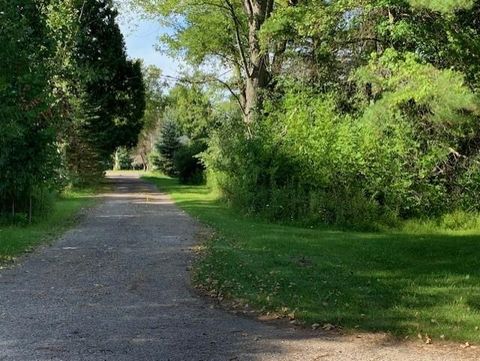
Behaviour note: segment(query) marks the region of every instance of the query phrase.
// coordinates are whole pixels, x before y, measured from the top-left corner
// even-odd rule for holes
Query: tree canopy
[[[200,78],[208,88],[215,81],[231,94],[229,101],[213,101],[211,113],[196,118],[194,109],[185,118],[190,130],[205,123],[199,119],[210,118],[207,129],[208,149],[200,155],[227,200],[248,212],[259,212],[276,219],[301,221],[307,223],[348,223],[358,226],[394,221],[410,217],[438,215],[453,209],[480,210],[479,203],[475,200],[479,150],[479,76],[480,72],[479,1],[471,0],[436,1],[432,0],[277,0],[189,0],[180,2],[164,0],[131,0],[137,7],[172,28],[172,32],[160,38],[160,48],[206,70]],[[212,63],[228,69],[227,75],[220,76],[207,70]],[[197,102],[182,93],[185,103],[194,106]],[[225,103],[237,104],[237,112],[230,112]],[[182,94],[176,88],[172,93]]]
[[[0,147],[0,213],[9,212],[13,215],[27,211],[31,219],[32,209],[42,202],[42,194],[70,183],[81,183],[98,179],[107,166],[112,152],[118,146],[133,146],[143,125],[143,114],[145,106],[143,79],[139,63],[127,59],[122,35],[116,22],[117,13],[111,0],[44,0],[10,1],[4,0],[1,7],[0,40],[2,44],[0,55],[2,66],[0,72],[0,115],[2,121]]]

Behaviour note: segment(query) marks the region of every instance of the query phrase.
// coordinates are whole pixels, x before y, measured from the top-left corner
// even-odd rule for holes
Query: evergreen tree
[[[156,166],[164,173],[169,176],[175,176],[176,174],[175,164],[174,161],[175,153],[180,146],[179,138],[179,134],[177,124],[171,120],[166,120],[162,127],[160,134],[160,138],[156,145],[156,149],[158,153],[159,157]]]
[[[145,106],[145,93],[140,62],[127,60],[122,34],[116,22],[117,12],[111,0],[69,0],[65,1],[51,0],[49,11],[51,34],[58,45],[56,64],[60,65],[55,82],[64,103],[66,111],[62,141],[64,145],[65,157],[70,177],[74,183],[88,183],[99,179],[110,164],[110,157],[117,147],[123,146],[130,147],[135,145],[141,128]]]

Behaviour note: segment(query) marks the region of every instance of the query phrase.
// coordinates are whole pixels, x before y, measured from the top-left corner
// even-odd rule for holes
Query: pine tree
[[[179,138],[179,134],[177,124],[171,120],[167,120],[163,125],[161,129],[160,138],[156,145],[156,149],[159,154],[158,164],[155,165],[168,176],[176,176],[176,170],[174,164],[174,159],[175,153],[180,146]]]

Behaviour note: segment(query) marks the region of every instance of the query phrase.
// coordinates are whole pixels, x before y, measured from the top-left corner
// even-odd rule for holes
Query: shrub
[[[174,153],[174,163],[175,169],[180,181],[184,183],[200,184],[205,181],[204,176],[205,167],[200,158],[200,154],[206,150],[206,143],[198,141],[196,142],[189,142],[188,144],[180,146]]]
[[[400,219],[425,216],[439,216],[450,211],[452,207],[479,204],[475,198],[480,177],[478,163],[472,161],[465,172],[465,155],[458,152],[465,144],[474,144],[474,135],[478,133],[477,100],[463,82],[463,78],[456,71],[435,69],[432,65],[419,63],[411,53],[403,56],[393,51],[386,51],[383,57],[372,59],[369,65],[359,70],[354,77],[359,89],[364,89],[364,84],[371,84],[371,93],[367,96],[360,92],[357,102],[358,113],[342,114],[333,94],[310,92],[304,89],[290,91],[280,100],[266,107],[267,115],[257,122],[249,134],[239,119],[229,119],[212,137],[209,150],[204,158],[207,165],[217,175],[217,182],[227,201],[249,213],[259,213],[275,220],[300,222],[306,224],[328,223],[362,228],[395,223]],[[466,194],[462,189],[471,189]]]

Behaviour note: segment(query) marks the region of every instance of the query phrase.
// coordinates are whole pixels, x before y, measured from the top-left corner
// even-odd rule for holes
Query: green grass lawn
[[[240,216],[217,200],[217,196],[204,186],[184,186],[166,177],[155,175],[145,178],[157,184],[160,189],[169,192],[181,208],[215,229],[215,235],[206,245],[207,250],[197,266],[195,280],[199,286],[227,298],[240,300],[263,311],[294,312],[296,318],[306,324],[329,323],[340,326],[345,330],[372,331],[385,331],[397,336],[409,336],[415,339],[419,333],[437,339],[476,343],[480,342],[480,234],[469,233],[421,234],[417,228],[416,233],[365,233],[345,232],[328,229],[310,229],[279,225]]]
[[[54,207],[50,213],[38,219],[32,225],[24,225],[0,226],[0,264],[6,261],[9,261],[20,255],[33,249],[34,247],[53,239],[75,223],[76,216],[81,208],[91,205],[94,201],[92,197],[95,191],[90,190],[84,190],[82,191],[69,191],[58,197],[55,201]]]

